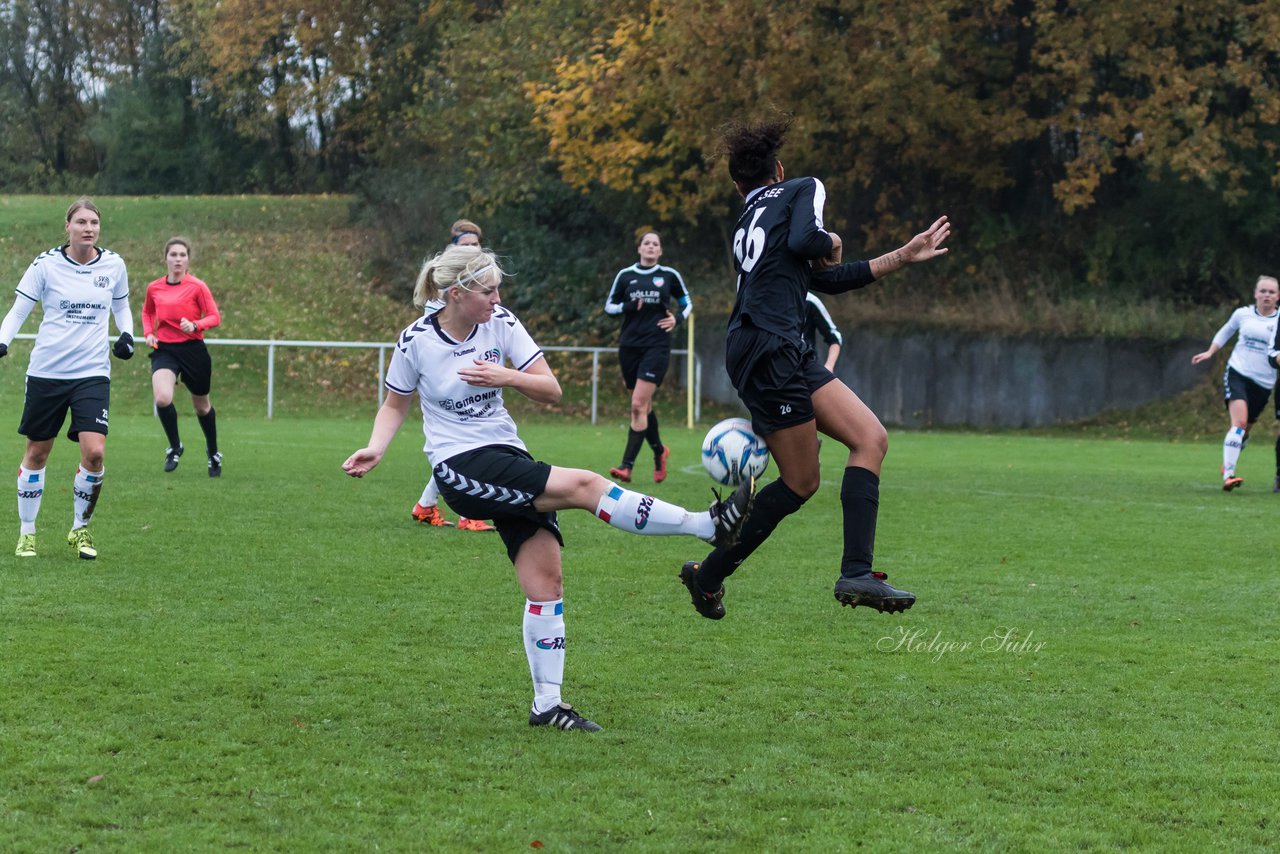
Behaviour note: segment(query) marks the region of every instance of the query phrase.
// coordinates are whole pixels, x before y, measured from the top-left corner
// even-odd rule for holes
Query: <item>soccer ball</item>
[[[735,486],[748,476],[759,477],[768,466],[769,452],[763,440],[753,432],[749,421],[743,418],[729,418],[718,423],[707,433],[702,446],[702,464],[713,479],[722,484]]]

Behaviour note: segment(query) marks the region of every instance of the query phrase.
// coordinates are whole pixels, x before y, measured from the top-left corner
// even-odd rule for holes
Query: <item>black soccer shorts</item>
[[[658,347],[619,347],[619,363],[626,387],[633,390],[638,379],[647,381],[659,386],[662,384],[669,366],[670,356],[670,345]]]
[[[506,445],[491,445],[458,454],[434,465],[433,473],[442,496],[451,508],[461,516],[476,519],[492,519],[513,564],[521,546],[541,528],[551,532],[563,548],[564,543],[555,512],[539,512],[532,504],[545,490],[551,471],[550,464],[534,460],[526,451]]]
[[[18,431],[32,441],[44,441],[56,438],[70,410],[71,422],[67,435],[72,441],[78,441],[81,431],[107,435],[110,391],[110,380],[106,377],[92,377],[76,379],[52,379],[28,376],[26,380],[26,390],[24,408]]]
[[[159,342],[159,347],[150,352],[151,368],[152,373],[164,369],[174,372],[191,394],[201,396],[209,394],[211,383],[212,364],[207,345],[201,340],[192,340],[184,342],[174,343]]]
[[[743,326],[731,332],[726,342],[726,367],[732,384],[751,415],[753,431],[762,436],[812,420],[816,417],[812,402],[812,394],[837,377],[819,363],[812,347],[803,347],[771,332],[753,327]]]
[[[1247,405],[1247,423],[1254,424],[1266,406],[1272,391],[1260,385],[1231,368],[1227,368],[1223,378],[1224,390],[1224,405],[1228,405],[1233,400],[1244,400]],[[1280,398],[1277,398],[1277,417],[1280,417]]]

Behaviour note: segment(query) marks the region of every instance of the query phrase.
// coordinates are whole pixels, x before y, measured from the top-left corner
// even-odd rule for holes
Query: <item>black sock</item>
[[[629,429],[627,442],[620,468],[630,469],[634,467],[637,454],[644,440],[645,432]]]
[[[645,433],[645,437],[656,457],[661,455],[664,447],[660,438],[658,421],[655,411],[649,411],[647,427]]]
[[[205,415],[196,415],[206,438],[207,455],[212,455],[216,453],[218,449],[216,423],[216,414],[212,407]]]
[[[719,590],[725,578],[732,574],[770,535],[782,519],[800,509],[807,499],[796,494],[780,478],[771,482],[757,493],[751,510],[743,526],[739,542],[730,549],[715,549],[702,563],[697,574],[698,583],[704,592],[713,593]]]
[[[844,535],[844,549],[841,565],[841,574],[845,577],[859,577],[871,573],[878,508],[879,477],[866,468],[852,466],[845,469],[841,492]]]
[[[1278,435],[1276,442],[1276,474],[1277,478],[1280,478],[1280,435]]]
[[[157,407],[157,414],[166,435],[170,448],[175,451],[179,449],[181,445],[178,427],[178,417],[175,405],[171,403],[163,407]]]

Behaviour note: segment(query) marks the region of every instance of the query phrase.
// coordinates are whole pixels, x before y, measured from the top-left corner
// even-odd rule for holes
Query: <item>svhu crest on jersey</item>
[[[94,287],[102,289],[110,288],[110,280],[108,276],[102,275],[94,278]]]

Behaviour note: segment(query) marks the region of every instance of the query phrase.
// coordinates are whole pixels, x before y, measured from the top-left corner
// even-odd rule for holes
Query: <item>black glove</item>
[[[132,335],[124,331],[119,337],[113,348],[113,353],[119,360],[127,360],[133,357],[134,351],[134,341]]]
[[[7,355],[8,349],[8,345],[0,343],[0,359]]]

